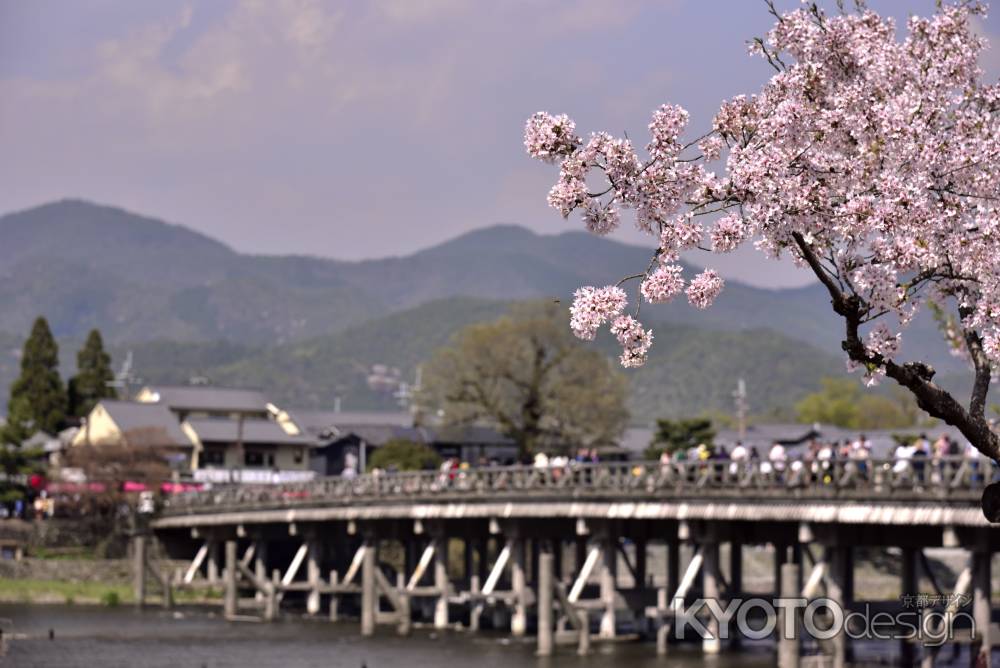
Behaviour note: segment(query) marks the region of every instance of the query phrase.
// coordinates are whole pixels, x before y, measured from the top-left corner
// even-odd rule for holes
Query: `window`
[[[207,466],[220,466],[225,464],[225,450],[218,448],[212,448],[204,450],[201,456],[201,464]]]
[[[248,467],[262,467],[264,464],[264,456],[262,452],[249,450],[244,453],[244,464]]]
[[[293,456],[293,460],[295,464],[300,464],[303,462],[304,454],[304,450],[300,448],[294,450]]]

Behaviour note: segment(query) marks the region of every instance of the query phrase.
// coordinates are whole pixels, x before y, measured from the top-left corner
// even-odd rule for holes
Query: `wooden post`
[[[219,566],[220,562],[220,541],[213,539],[208,541],[209,545],[207,557],[206,574],[207,581],[212,585],[218,584],[220,580],[220,570]]]
[[[971,663],[978,668],[991,666],[992,643],[991,620],[991,553],[985,550],[976,550],[973,554],[973,616],[976,628],[976,638],[971,650],[976,659]]]
[[[530,565],[530,582],[537,586],[538,571],[539,565],[539,559],[541,551],[539,538],[533,538],[530,542],[530,552],[531,556]]]
[[[604,638],[614,638],[616,634],[616,580],[615,575],[617,560],[616,541],[612,538],[607,538],[602,541],[602,561],[599,572],[600,584],[600,598],[603,605],[603,611],[600,622],[599,637]]]
[[[263,539],[256,540],[254,555],[254,575],[262,582],[268,580],[267,570],[268,548],[268,542]],[[268,593],[259,591],[254,595],[257,600],[266,599]]]
[[[774,543],[773,546],[773,592],[776,597],[780,596],[783,589],[782,572],[782,568],[787,559],[787,545]]]
[[[719,572],[719,544],[713,540],[703,545],[702,551],[704,558],[702,573],[702,579],[703,597],[707,600],[720,600],[720,590],[718,578]],[[718,654],[721,650],[720,626],[719,621],[714,615],[710,614],[707,620],[706,627],[710,636],[703,639],[702,648],[705,654]]]
[[[635,579],[634,588],[640,590],[645,588],[647,584],[647,544],[645,539],[638,539],[634,541],[635,549]]]
[[[670,629],[670,623],[668,619],[660,618],[660,625],[656,632],[656,649],[657,655],[662,656],[666,655],[668,651],[668,637]],[[667,610],[669,606],[668,599],[668,590],[664,588],[660,588],[657,592],[657,611],[663,611]]]
[[[267,621],[272,621],[277,617],[278,603],[276,582],[269,580],[265,576],[260,580],[265,584],[264,601],[264,619]]]
[[[362,560],[362,583],[361,606],[361,636],[370,636],[374,634],[377,602],[375,586],[375,553],[371,545],[366,540]]]
[[[322,543],[315,539],[311,539],[308,544],[307,573],[307,579],[310,587],[306,602],[306,610],[309,615],[315,615],[319,613],[321,605],[321,598],[319,589],[321,585],[321,571],[320,573]]]
[[[574,549],[575,556],[574,563],[574,572],[579,573],[583,567],[587,557],[587,542],[588,544],[587,536],[576,536],[575,540]]]
[[[412,622],[410,596],[406,588],[406,579],[404,573],[397,573],[397,581],[396,586],[398,605],[397,611],[398,621],[398,634],[402,636],[407,636],[411,633]]]
[[[480,621],[482,608],[477,597],[481,590],[481,581],[479,575],[473,575],[470,580],[470,610],[469,631],[478,631],[480,627]]]
[[[539,554],[538,571],[536,579],[537,595],[537,656],[551,656],[553,648],[553,583],[554,557],[551,552],[546,551]]]
[[[463,539],[463,558],[464,562],[463,567],[463,579],[466,584],[470,582],[474,572],[474,546],[472,540],[467,537]]]
[[[225,540],[225,547],[224,593],[224,618],[231,619],[237,615],[238,596],[237,585],[237,542],[234,540]]]
[[[799,668],[799,638],[800,632],[799,613],[790,607],[780,607],[778,613],[778,622],[777,631],[779,635],[778,646],[778,668]],[[784,598],[798,598],[800,594],[799,582],[800,578],[800,566],[793,562],[781,564],[780,575],[780,595]]]
[[[484,583],[488,575],[489,538],[485,537],[477,540],[477,573],[480,583]]]
[[[448,538],[439,536],[434,538],[435,545],[433,570],[434,586],[437,591],[437,598],[435,603],[434,620],[434,629],[445,629],[448,624],[448,587],[449,583],[447,570],[448,562]]]
[[[668,596],[673,596],[680,584],[680,544],[675,540],[669,540],[666,545],[667,556],[666,565],[667,569],[666,578],[666,587]]]
[[[140,608],[145,605],[147,575],[146,570],[146,537],[143,535],[137,535],[133,538],[134,590],[135,605]]]
[[[743,556],[742,543],[735,541],[730,541],[730,567],[729,572],[730,598],[737,598],[741,596],[743,591],[743,583],[742,579],[743,569]]]
[[[523,539],[519,538],[514,539],[511,563],[511,584],[514,596],[514,608],[511,618],[511,635],[516,636],[525,636],[527,621],[527,606],[525,569],[526,547]]]
[[[838,545],[828,548],[827,562],[829,566],[829,575],[827,585],[827,597],[839,605],[846,615],[846,608],[847,602],[845,598],[848,559],[846,555],[847,548]],[[846,668],[846,649],[848,634],[846,626],[842,631],[833,637],[831,642],[832,652],[832,662],[833,668]],[[903,665],[912,665],[912,655],[910,663]],[[907,593],[904,589],[903,594]]]
[[[335,591],[330,595],[329,608],[329,619],[332,623],[338,621],[339,607],[339,593]],[[331,588],[335,589],[339,585],[338,572],[335,570],[331,570],[329,576],[329,581]]]

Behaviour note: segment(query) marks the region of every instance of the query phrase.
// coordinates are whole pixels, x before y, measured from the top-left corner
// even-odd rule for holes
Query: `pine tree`
[[[67,398],[63,383],[58,373],[58,347],[44,317],[38,317],[35,322],[30,335],[24,345],[21,361],[21,374],[12,385],[8,409],[7,425],[4,430],[4,440],[8,443],[19,444],[39,430],[55,435],[64,425],[66,420]]]
[[[77,353],[77,373],[69,382],[68,393],[69,415],[84,418],[102,398],[116,398],[116,391],[109,384],[114,378],[111,366],[111,357],[104,349],[100,332],[96,328],[89,333],[84,346]]]

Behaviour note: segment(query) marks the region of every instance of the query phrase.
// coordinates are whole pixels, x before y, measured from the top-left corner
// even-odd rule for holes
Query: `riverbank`
[[[66,580],[9,579],[0,578],[0,603],[34,604],[49,605],[55,604],[76,605],[100,605],[110,607],[135,603],[131,585],[91,582],[82,582]],[[210,590],[191,591],[187,590],[174,591],[175,602],[182,604],[221,604],[221,592]],[[150,600],[155,602],[155,596],[151,596]]]
[[[54,558],[29,557],[18,561],[0,561],[0,602],[9,603],[102,605],[111,607],[134,603],[131,563],[126,559],[71,558],[61,556]],[[175,591],[175,599],[181,603],[218,603],[221,599],[221,592],[210,590],[188,591]],[[151,584],[150,593],[157,594],[155,586]]]

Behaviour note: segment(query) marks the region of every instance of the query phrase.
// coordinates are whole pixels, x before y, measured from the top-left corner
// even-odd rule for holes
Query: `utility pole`
[[[744,378],[739,378],[737,384],[737,388],[733,395],[735,400],[735,404],[739,437],[741,441],[746,439],[747,398],[746,385]]]

